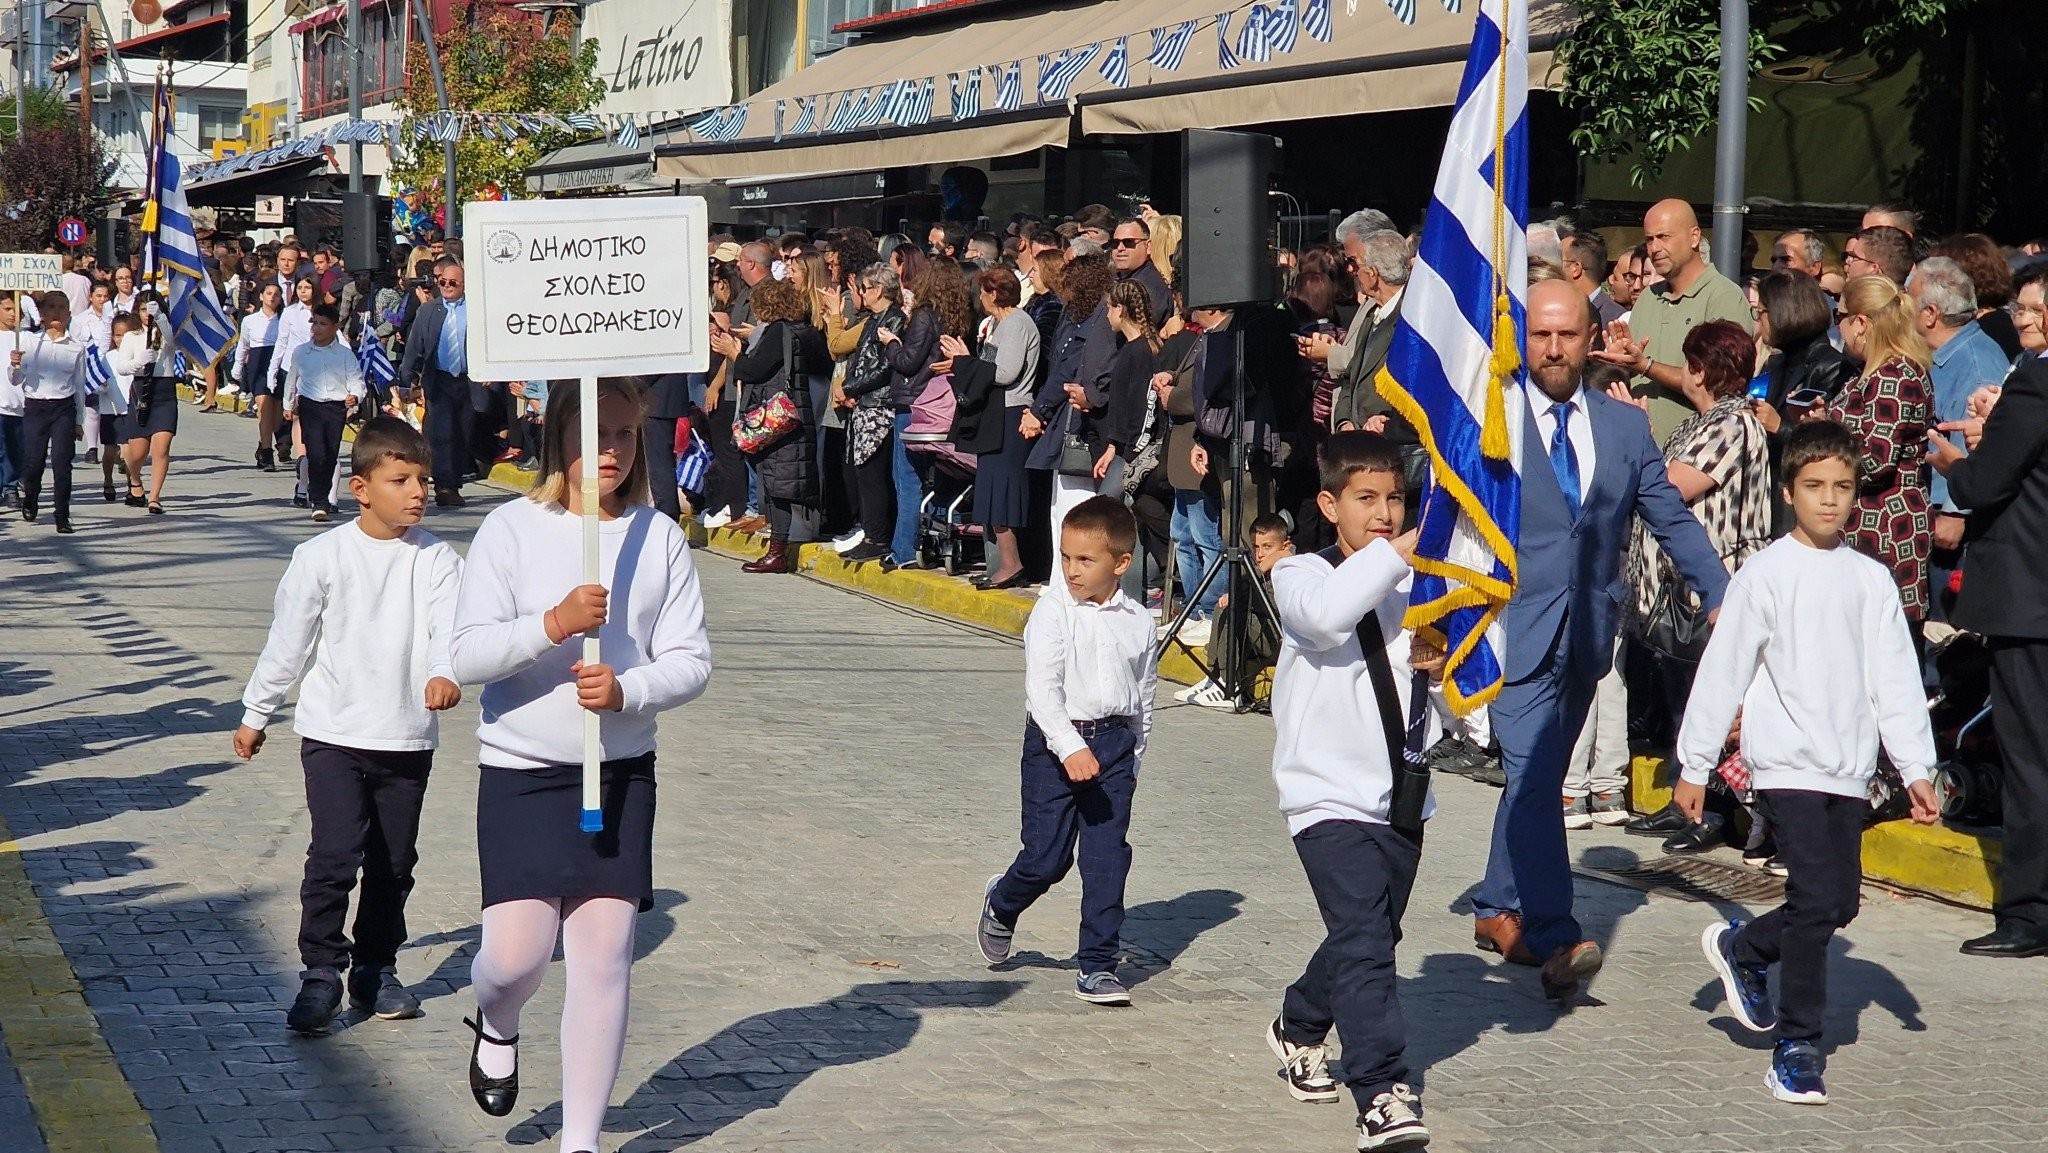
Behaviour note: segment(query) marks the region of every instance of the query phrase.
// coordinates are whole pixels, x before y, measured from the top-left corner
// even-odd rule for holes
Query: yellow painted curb
[[[1921,826],[1902,819],[1873,826],[1864,835],[1862,861],[1866,879],[1978,908],[1990,909],[1995,901],[2003,843],[1997,838],[1976,835],[1941,826]],[[1670,802],[1673,774],[1664,758],[1636,757],[1632,765],[1630,799],[1635,812],[1654,812]]]
[[[71,966],[55,936],[20,862],[20,850],[0,821],[0,1034],[52,1153],[159,1153],[155,1132],[108,1047]]]

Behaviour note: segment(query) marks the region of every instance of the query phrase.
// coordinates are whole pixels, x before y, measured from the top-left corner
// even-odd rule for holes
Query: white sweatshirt
[[[449,655],[462,562],[452,547],[417,527],[388,542],[370,537],[352,520],[298,546],[276,592],[274,624],[244,694],[244,725],[261,730],[281,707],[292,684],[304,677],[292,726],[300,736],[352,748],[391,751],[432,750],[439,740],[436,715],[425,708],[425,686],[435,676],[455,680]]]
[[[1694,681],[1677,744],[1683,779],[1705,785],[1740,709],[1743,725],[1739,746],[1755,789],[1801,790],[1862,797],[1875,770],[1880,740],[1906,783],[1929,779],[1937,757],[1919,667],[1894,581],[1883,565],[1845,545],[1822,551],[1786,536],[1749,559],[1734,575]]]
[[[582,581],[582,519],[554,505],[519,498],[499,506],[481,524],[467,555],[452,648],[453,664],[461,684],[483,683],[479,736],[485,765],[524,769],[582,763],[582,720],[572,667],[582,657],[582,636],[572,635],[559,645],[549,641],[543,616]],[[602,661],[616,672],[624,699],[623,711],[601,713],[602,755],[607,760],[636,757],[655,749],[656,714],[701,696],[711,675],[711,658],[699,585],[686,538],[679,527],[650,506],[636,506],[601,526],[599,580],[609,591],[609,618],[599,631]]]
[[[1291,835],[1330,819],[1386,824],[1394,779],[1380,709],[1356,630],[1368,612],[1377,610],[1404,723],[1415,679],[1409,666],[1410,634],[1402,625],[1412,571],[1390,542],[1376,541],[1334,566],[1317,554],[1289,557],[1276,564],[1272,577],[1283,637],[1273,684],[1272,708],[1277,730],[1272,770]],[[1424,819],[1434,814],[1434,795],[1425,804]]]

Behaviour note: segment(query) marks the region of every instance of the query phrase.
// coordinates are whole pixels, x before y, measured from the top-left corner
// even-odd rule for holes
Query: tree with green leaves
[[[1578,0],[1579,23],[1556,52],[1566,80],[1561,102],[1580,117],[1571,140],[1580,153],[1600,160],[1631,161],[1631,181],[1640,188],[1657,179],[1666,161],[1712,125],[1718,117],[1720,42],[1719,4],[1714,0]],[[1752,71],[1779,58],[1785,50],[1776,40],[1796,26],[1800,39],[1869,54],[1885,66],[1939,38],[1950,18],[1972,6],[1977,0],[1750,0],[1752,29],[1749,56]]]
[[[22,92],[22,102],[26,107],[26,120],[30,131],[78,123],[78,113],[67,104],[62,94],[54,88],[28,86]],[[10,93],[0,100],[0,144],[11,144],[17,135],[17,104],[14,94]]]
[[[108,183],[115,169],[97,132],[83,132],[69,116],[55,126],[37,127],[32,113],[29,132],[0,151],[0,251],[35,252],[55,243],[56,226],[65,216],[94,221],[109,202]]]
[[[473,1],[456,10],[454,27],[436,38],[451,106],[456,111],[566,114],[594,110],[605,90],[597,72],[598,47],[594,40],[577,46],[567,22],[558,22],[544,34],[532,16]],[[511,193],[523,189],[525,170],[550,152],[575,141],[574,133],[545,129],[510,142],[466,131],[456,147],[457,194],[463,201],[478,199],[481,191],[494,185]],[[405,134],[391,170],[394,184],[415,186],[427,203],[438,203],[443,186],[444,150],[441,143]],[[437,112],[439,104],[424,46],[415,42],[408,56],[408,83],[400,103],[408,116],[425,117]]]

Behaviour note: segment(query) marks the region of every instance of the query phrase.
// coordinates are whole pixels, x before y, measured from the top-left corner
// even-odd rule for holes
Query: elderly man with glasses
[[[409,331],[399,376],[401,382],[423,388],[427,410],[426,421],[437,507],[460,507],[466,503],[460,492],[465,462],[470,461],[472,433],[479,405],[475,385],[467,374],[465,273],[459,260],[445,255],[433,264],[437,296],[419,308]],[[488,403],[488,391],[481,400]]]

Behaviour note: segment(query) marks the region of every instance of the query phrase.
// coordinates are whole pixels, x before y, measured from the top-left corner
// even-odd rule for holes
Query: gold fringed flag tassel
[[[1482,453],[1490,459],[1504,461],[1509,458],[1510,448],[1504,399],[1508,384],[1518,373],[1522,364],[1508,295],[1504,290],[1497,293],[1490,374],[1481,442]]]

